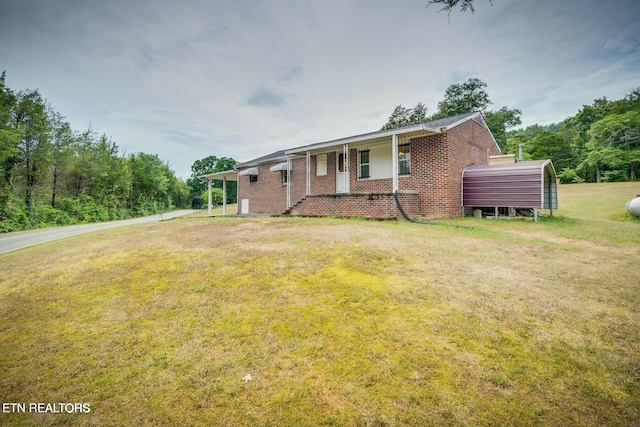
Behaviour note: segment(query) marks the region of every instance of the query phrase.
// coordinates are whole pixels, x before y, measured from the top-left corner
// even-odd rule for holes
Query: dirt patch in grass
[[[0,256],[0,393],[2,402],[90,402],[90,414],[0,414],[2,425],[352,425],[636,425],[640,415],[640,275],[637,252],[614,237],[626,230],[626,222],[596,242],[580,230],[557,231],[574,225],[468,221],[475,230],[422,226],[401,222],[377,222],[322,219],[255,218],[251,219],[191,218],[79,236]],[[579,223],[597,229],[587,218]],[[249,373],[252,381],[241,381]]]

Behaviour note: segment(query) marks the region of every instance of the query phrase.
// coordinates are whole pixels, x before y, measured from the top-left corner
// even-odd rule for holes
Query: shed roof
[[[490,207],[552,208],[557,209],[556,174],[551,160],[538,160],[506,164],[488,165],[484,164],[468,167],[463,172],[463,206]]]

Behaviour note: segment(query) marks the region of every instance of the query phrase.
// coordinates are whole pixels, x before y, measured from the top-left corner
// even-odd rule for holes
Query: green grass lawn
[[[562,185],[559,189],[559,210],[537,222],[461,218],[448,223],[471,225],[475,229],[355,220],[286,218],[185,218],[88,234],[0,255],[0,402],[90,403],[91,413],[64,414],[0,413],[0,425],[114,425],[315,426],[640,425],[640,222],[624,216],[625,203],[640,190],[639,183]]]

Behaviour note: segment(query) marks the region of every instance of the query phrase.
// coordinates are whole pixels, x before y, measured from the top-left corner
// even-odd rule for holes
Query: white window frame
[[[409,141],[408,143],[400,144],[398,146],[398,176],[407,176],[411,175],[411,144]],[[402,168],[403,162],[406,167],[409,171],[406,173],[402,173]],[[402,147],[406,147],[409,149],[403,152],[402,148]]]
[[[371,150],[369,149],[364,149],[359,151],[358,152],[358,179],[367,179],[371,178]],[[362,171],[362,169],[365,165],[367,168],[368,174],[365,176],[363,176]],[[367,153],[367,160],[369,160],[365,163],[362,162],[362,157],[364,153]]]
[[[320,154],[316,155],[316,176],[326,176],[327,174],[327,154]]]

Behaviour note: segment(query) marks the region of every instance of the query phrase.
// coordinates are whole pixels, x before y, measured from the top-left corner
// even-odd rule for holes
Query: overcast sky
[[[168,162],[180,177],[188,178],[193,161],[211,155],[245,161],[277,150],[379,130],[397,104],[410,108],[421,100],[432,114],[448,86],[475,76],[487,83],[494,110],[504,106],[521,109],[523,125],[557,123],[598,97],[619,98],[640,85],[640,0],[492,0],[476,0],[476,13],[437,13],[437,6],[424,7],[429,0],[378,1],[368,0],[265,1],[71,0],[0,0],[0,69],[7,72],[6,82],[12,89],[37,88],[77,131],[90,125],[107,134],[125,151],[155,153]]]

